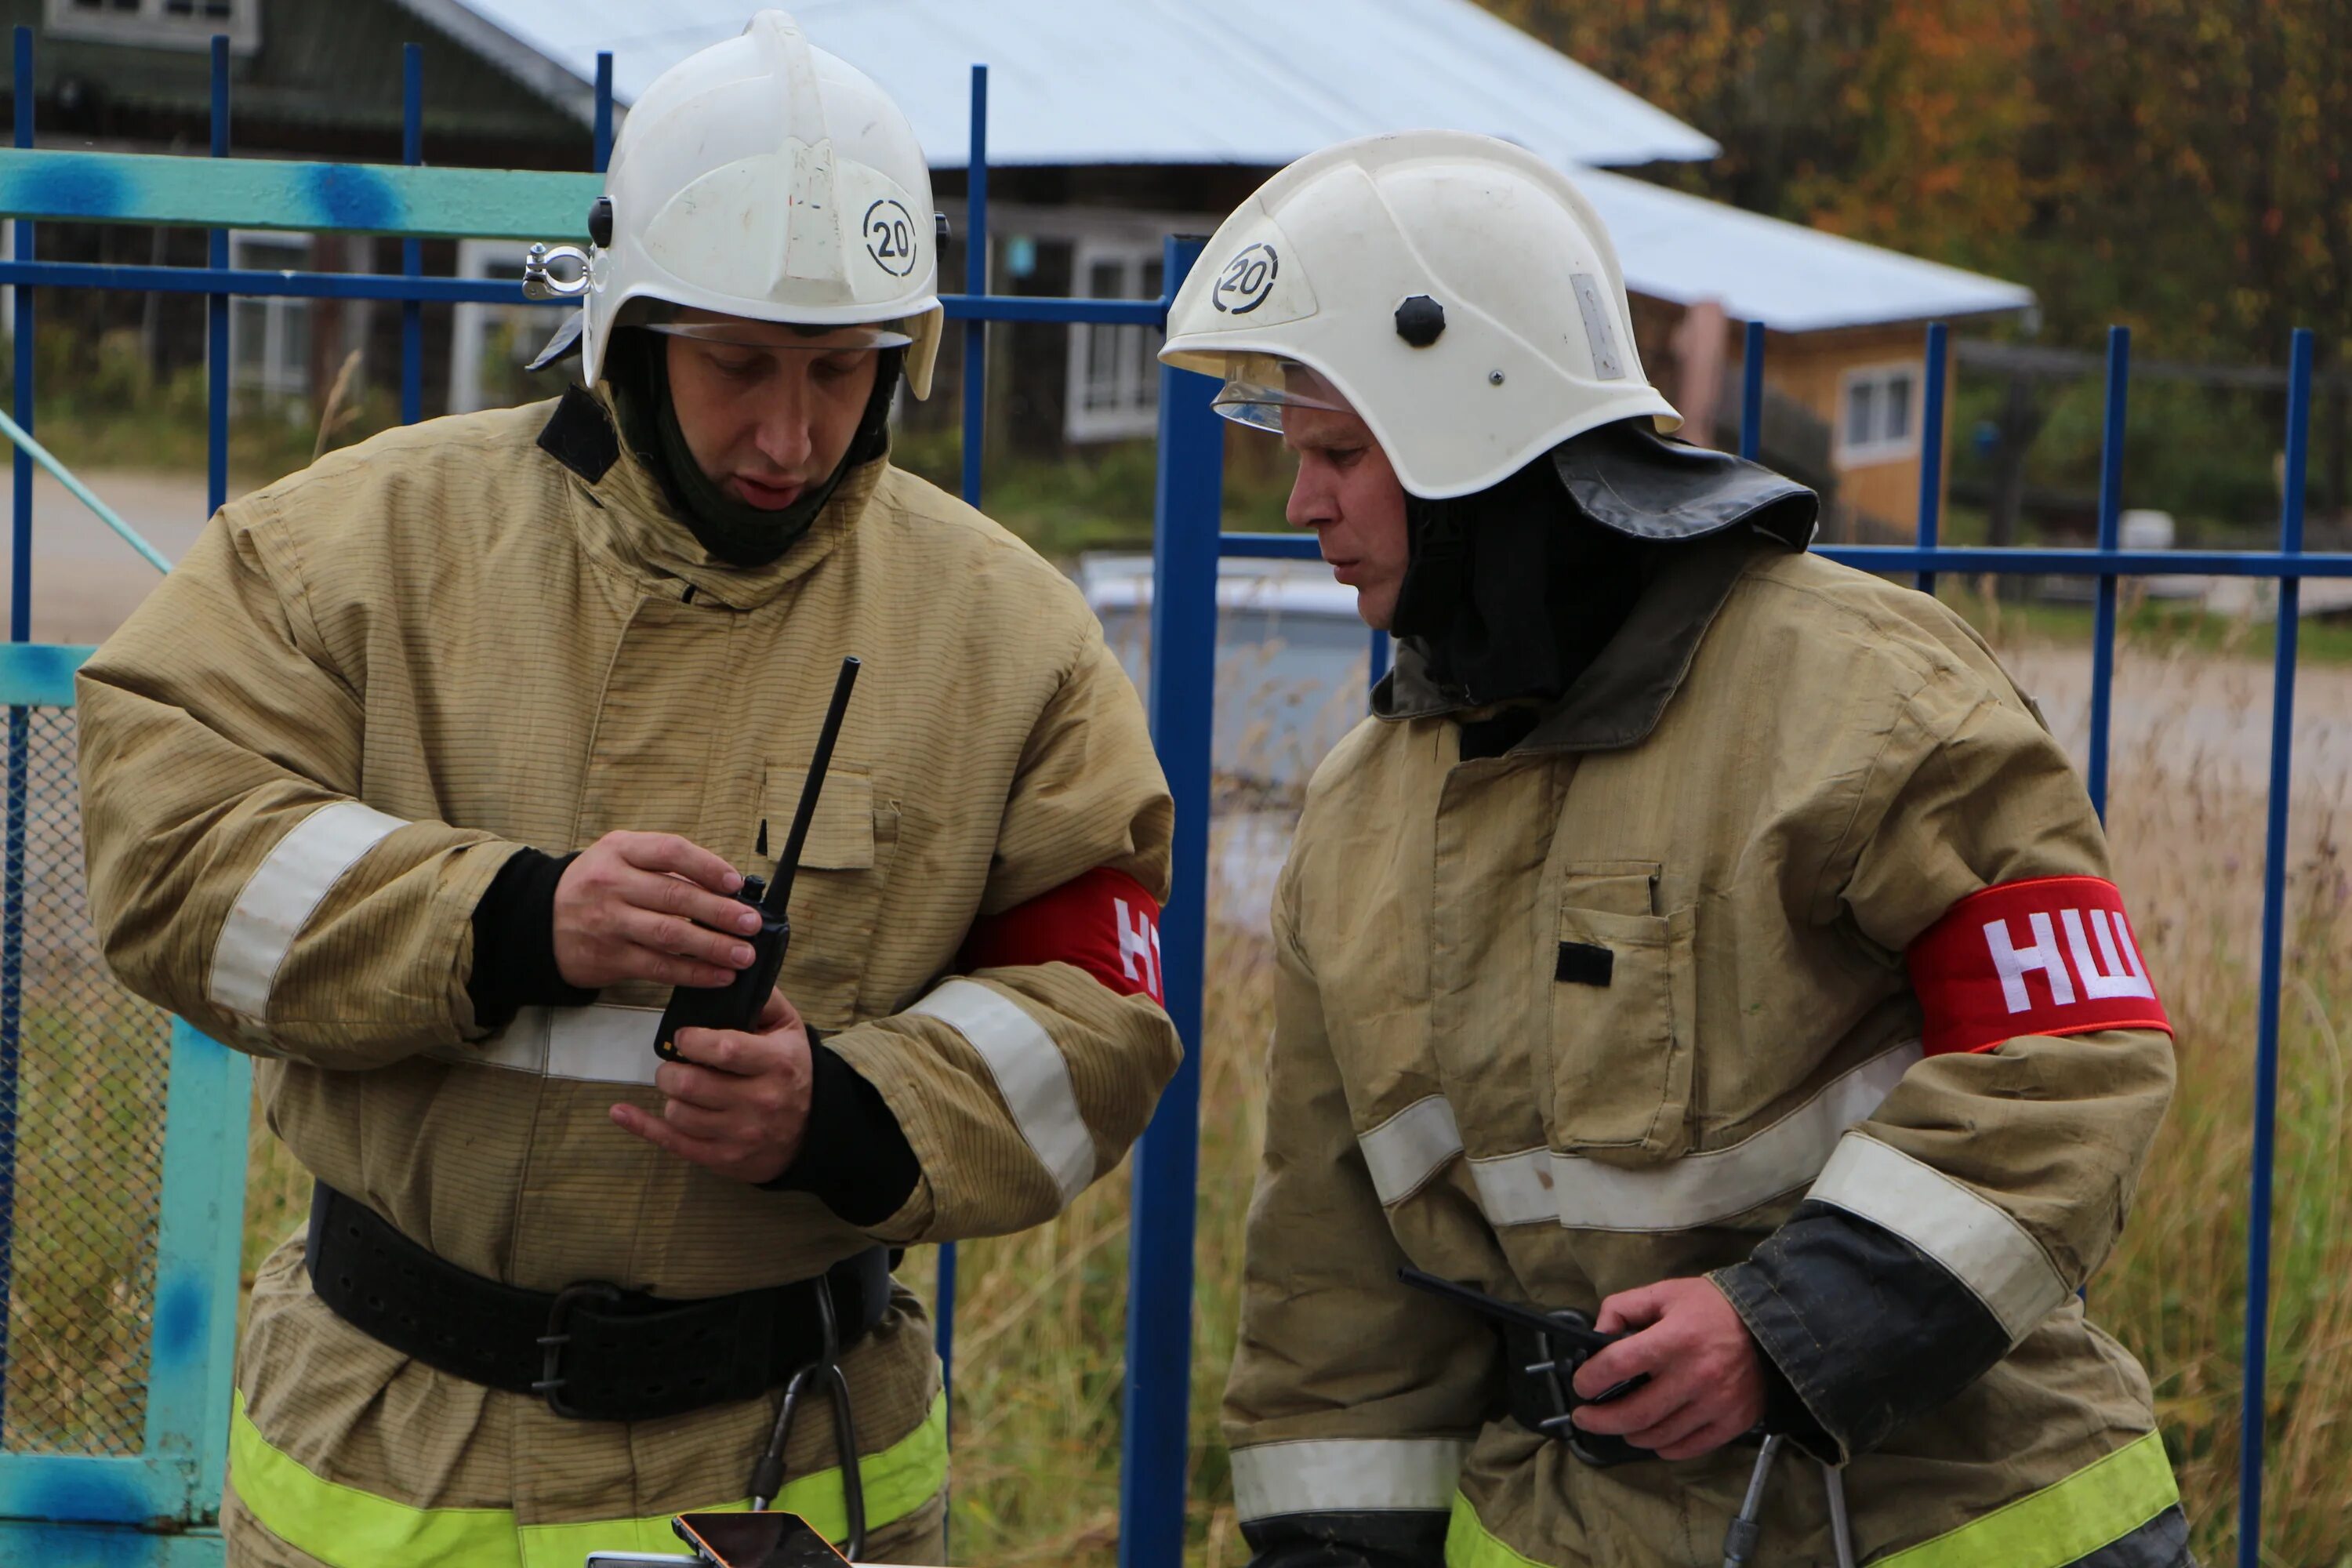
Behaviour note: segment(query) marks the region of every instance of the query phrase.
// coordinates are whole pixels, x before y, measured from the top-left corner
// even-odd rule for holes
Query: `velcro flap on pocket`
[[[1551,1140],[1555,1150],[1642,1161],[1673,1158],[1685,1148],[1692,1064],[1689,971],[1692,911],[1685,910],[1669,916],[1627,913],[1568,904],[1559,910],[1556,980],[1551,997]]]

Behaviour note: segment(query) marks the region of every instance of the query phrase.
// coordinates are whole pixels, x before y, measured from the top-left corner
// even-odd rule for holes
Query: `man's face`
[[[666,336],[668,383],[678,424],[696,462],[709,479],[737,500],[764,510],[782,510],[833,474],[853,440],[872,392],[879,356],[872,348],[849,345],[855,334],[843,333],[843,346],[829,347],[824,335],[810,337],[805,347],[761,347],[677,336]],[[684,320],[719,322],[728,318],[691,311]]]
[[[1359,616],[1373,628],[1387,629],[1391,622],[1409,557],[1404,491],[1384,453],[1361,418],[1350,412],[1295,406],[1283,410],[1283,439],[1297,458],[1297,473],[1285,514],[1291,526],[1315,530],[1321,555],[1333,568],[1336,580],[1357,590]]]

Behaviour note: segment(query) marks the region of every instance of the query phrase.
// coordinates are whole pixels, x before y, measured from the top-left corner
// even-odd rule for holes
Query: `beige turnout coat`
[[[444,419],[381,437],[233,504],[80,677],[79,694],[91,899],[109,959],[131,986],[257,1057],[271,1126],[311,1172],[463,1268],[539,1292],[593,1279],[684,1300],[802,1279],[865,1247],[1005,1232],[1045,1220],[1122,1158],[1179,1057],[1166,1014],[1060,963],[946,976],[971,923],[1107,866],[1166,896],[1171,810],[1135,695],[1076,590],[1015,538],[933,487],[878,460],[853,471],[806,537],[766,568],[710,564],[631,456],[576,471],[539,443],[551,405]],[[683,834],[751,872],[762,818],[780,847],[842,656],[865,661],[794,893],[783,990],[895,1114],[923,1171],[911,1199],[868,1234],[803,1194],[754,1190],[666,1155],[608,1122],[616,1099],[659,1110],[651,1044],[660,990],[613,988],[593,1008],[532,1009],[487,1037],[468,1005],[472,910],[518,845],[562,854],[618,828]],[[584,1422],[411,1363],[337,1319],[310,1292],[297,1237],[263,1268],[243,1346],[228,1518],[233,1560],[391,1567],[441,1560],[577,1564],[588,1546],[672,1547],[663,1515],[740,1500],[774,1408],[767,1398],[650,1423]],[[849,1360],[878,1556],[935,1527],[945,1459],[935,1361],[920,1306],[907,1293]],[[839,1531],[840,1493],[822,1402],[792,1444],[784,1500]]]
[[[1225,1409],[1240,1516],[1268,1561],[1284,1540],[1347,1539],[1467,1568],[1717,1564],[1756,1449],[1595,1469],[1505,1415],[1497,1342],[1480,1320],[1397,1282],[1406,1262],[1525,1305],[1592,1312],[1606,1295],[1670,1278],[1716,1274],[1815,1426],[1807,1448],[1845,1466],[1859,1560],[1923,1568],[2053,1568],[2105,1549],[2102,1568],[2173,1562],[2180,1521],[2141,1369],[2087,1320],[2075,1293],[2113,1247],[2173,1079],[2169,1038],[2151,1028],[2011,1038],[1987,1052],[1926,1057],[1906,952],[1958,901],[1998,883],[2109,873],[2103,838],[2077,774],[1982,644],[1932,599],[1753,538],[1706,542],[1643,595],[1621,635],[1534,733],[1502,757],[1461,761],[1458,726],[1408,651],[1375,709],[1318,772],[1277,898],[1278,1005],[1264,1167],[1252,1214],[1243,1321]],[[1789,1453],[1767,1493],[1759,1564],[1832,1563],[1823,1479],[1813,1458]],[[1867,1218],[1871,1269],[1820,1271],[1856,1239],[1849,1216]]]

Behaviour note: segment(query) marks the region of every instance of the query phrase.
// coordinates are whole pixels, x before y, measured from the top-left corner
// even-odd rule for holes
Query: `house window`
[[[1841,466],[1856,466],[1912,458],[1917,448],[1916,408],[1919,369],[1916,363],[1860,368],[1847,371],[1842,378],[1837,458]]]
[[[1077,442],[1150,437],[1156,430],[1159,368],[1156,354],[1164,336],[1154,327],[1076,322],[1069,331],[1065,438]],[[1162,257],[1158,245],[1123,247],[1087,241],[1079,246],[1073,268],[1078,294],[1090,299],[1157,300],[1162,289]]]
[[[227,34],[233,51],[248,54],[258,47],[260,0],[45,0],[47,28],[56,36],[154,47],[205,50],[215,34]]]
[[[231,378],[234,389],[270,401],[307,397],[310,392],[311,301],[300,298],[274,297],[232,297],[229,311]],[[263,231],[231,231],[230,264],[233,268],[276,271],[306,269],[312,244],[307,235]]]

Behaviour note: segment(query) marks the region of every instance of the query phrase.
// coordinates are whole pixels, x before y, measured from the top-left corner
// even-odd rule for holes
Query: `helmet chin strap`
[[[703,473],[679,425],[668,380],[664,344],[643,331],[619,332],[607,358],[607,376],[621,419],[623,439],[656,477],[679,520],[714,560],[743,570],[762,567],[779,559],[807,532],[851,469],[886,456],[888,448],[888,412],[904,359],[904,349],[878,350],[874,387],[846,451],[825,481],[782,509],[760,509],[738,500]]]

